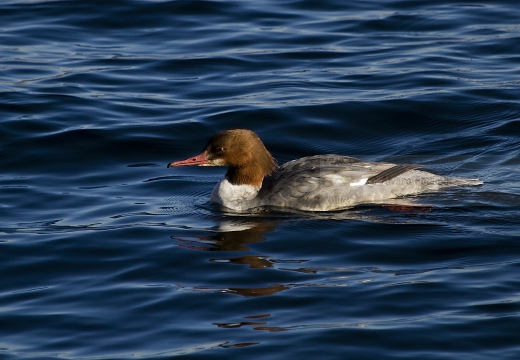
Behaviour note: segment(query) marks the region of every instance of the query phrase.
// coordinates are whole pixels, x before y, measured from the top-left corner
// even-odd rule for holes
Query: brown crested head
[[[167,167],[188,166],[228,166],[226,177],[232,184],[246,184],[260,187],[265,176],[269,175],[276,169],[277,165],[276,161],[268,151],[257,135],[252,131],[245,129],[233,129],[223,131],[213,136],[208,142],[200,154],[190,158],[170,163]]]
[[[271,174],[277,167],[276,161],[265,147],[257,134],[252,131],[245,129],[229,129],[221,132],[213,136],[209,141],[204,149],[208,162],[214,165],[220,165],[227,166],[228,170],[226,174],[227,179],[232,183],[237,184],[247,184],[255,186],[261,186],[264,177]]]

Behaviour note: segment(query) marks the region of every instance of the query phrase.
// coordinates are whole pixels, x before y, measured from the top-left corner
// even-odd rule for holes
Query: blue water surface
[[[317,1],[301,0],[233,1],[177,0],[57,1],[5,0],[0,3],[0,353],[1,359],[232,359],[520,359],[520,129],[520,8],[517,0],[418,1],[414,0]],[[291,212],[230,213],[209,203],[210,190],[223,175],[223,168],[165,168],[169,162],[196,155],[213,133],[238,126],[255,130],[280,163],[307,155],[333,153],[359,157],[366,160],[419,163],[443,175],[476,178],[486,182],[482,187],[454,189],[410,198],[418,210],[370,206],[318,214]]]

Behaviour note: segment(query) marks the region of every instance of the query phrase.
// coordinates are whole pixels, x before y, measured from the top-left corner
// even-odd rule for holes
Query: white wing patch
[[[350,186],[360,186],[365,185],[368,179],[369,178],[362,178],[357,182],[350,183]]]

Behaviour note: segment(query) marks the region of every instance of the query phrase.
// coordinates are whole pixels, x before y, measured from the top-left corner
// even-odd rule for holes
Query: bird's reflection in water
[[[182,237],[184,238],[173,237],[174,240],[178,241],[178,245],[185,248],[204,251],[250,251],[246,244],[261,242],[266,240],[264,234],[275,230],[280,221],[265,219],[260,219],[238,218],[221,221],[218,227],[212,231],[214,235],[194,237]]]
[[[203,230],[206,235],[172,237],[180,247],[192,250],[219,253],[240,252],[240,256],[215,257],[208,259],[209,262],[236,265],[245,265],[252,269],[261,269],[276,268],[280,270],[311,274],[316,273],[312,269],[304,268],[288,268],[278,267],[279,264],[296,263],[305,263],[311,259],[296,259],[282,260],[263,254],[254,254],[251,248],[253,244],[262,242],[266,240],[266,234],[275,231],[280,224],[290,221],[321,220],[342,220],[378,222],[388,223],[397,221],[393,207],[397,205],[399,210],[405,209],[402,204],[391,204],[384,207],[379,206],[361,207],[347,211],[311,214],[307,213],[293,213],[275,214],[271,213],[267,216],[263,214],[247,215],[233,215],[227,214],[217,220],[216,228]],[[242,288],[233,286],[217,289],[205,286],[196,286],[194,290],[233,294],[248,297],[268,296],[292,288],[295,284],[287,284],[271,283],[258,287]],[[413,219],[407,216],[404,218],[400,216],[399,222],[408,222]],[[409,216],[415,216],[416,212],[409,211]],[[422,213],[425,209],[420,209]],[[390,217],[386,214],[391,213]]]
[[[290,330],[290,327],[270,326],[269,327],[268,322],[272,315],[268,313],[268,314],[255,315],[249,316],[244,316],[246,321],[242,320],[234,322],[226,322],[212,323],[220,328],[229,329],[233,329],[245,327],[250,327],[254,330],[266,331],[273,332],[279,332],[286,331]],[[256,320],[256,321],[251,321],[251,319]],[[258,320],[263,320],[259,322]]]
[[[177,241],[178,246],[192,250],[216,252],[250,252],[249,244],[258,243],[266,240],[265,234],[274,231],[281,221],[281,219],[244,217],[236,216],[238,217],[228,217],[220,222],[212,235],[205,236],[183,237],[172,237]],[[238,265],[246,265],[250,268],[254,269],[273,268],[278,261],[274,260],[269,256],[249,254],[233,257],[212,258],[208,260],[213,263],[218,263]],[[272,295],[279,292],[290,288],[291,285],[271,284],[267,286],[246,288],[231,287],[223,289],[219,289],[218,292],[239,295],[246,297],[256,297]],[[217,290],[201,286],[195,290],[204,291],[212,291]],[[301,262],[292,260],[291,262]]]
[[[269,258],[265,256],[258,256],[251,255],[247,256],[241,256],[232,258],[220,259],[212,259],[209,261],[220,263],[224,262],[227,263],[242,265],[249,265],[250,268],[269,268],[273,267],[275,262]]]
[[[275,230],[275,228],[283,221],[279,219],[240,217],[224,219],[214,231],[214,235],[185,238],[175,238],[178,242],[178,246],[194,250],[221,252],[238,251],[250,251],[248,244],[258,243],[266,240],[264,235]],[[218,263],[226,263],[240,265],[247,265],[251,268],[272,268],[276,262],[268,256],[250,255],[244,255],[242,256],[210,259],[211,262]]]
[[[249,288],[230,288],[222,292],[224,292],[239,295],[247,297],[256,297],[267,296],[272,295],[277,293],[291,288],[291,286],[276,284],[265,287]]]
[[[273,295],[279,292],[293,288],[295,286],[291,285],[273,284],[268,286],[260,287],[239,288],[237,287],[221,288],[217,288],[205,286],[196,286],[190,289],[198,292],[209,293],[220,293],[238,295],[245,297],[260,297]]]

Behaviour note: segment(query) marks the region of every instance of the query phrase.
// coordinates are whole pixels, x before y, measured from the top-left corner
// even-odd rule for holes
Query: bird
[[[309,156],[290,161],[280,166],[255,132],[247,129],[229,129],[218,133],[211,137],[199,155],[182,160],[169,163],[168,168],[182,166],[226,166],[227,170],[223,179],[217,183],[211,194],[211,201],[234,211],[241,212],[263,207],[283,208],[306,211],[331,211],[345,209],[365,204],[383,203],[388,200],[405,196],[436,191],[444,188],[460,186],[474,186],[484,184],[478,179],[457,178],[441,176],[425,170],[416,164],[395,164],[387,162],[368,162],[349,156],[330,154]]]

